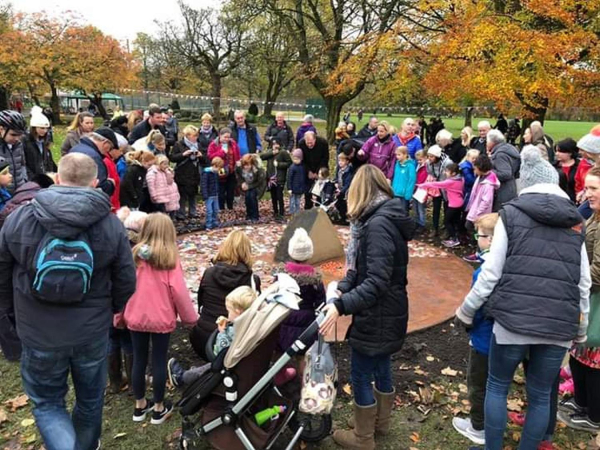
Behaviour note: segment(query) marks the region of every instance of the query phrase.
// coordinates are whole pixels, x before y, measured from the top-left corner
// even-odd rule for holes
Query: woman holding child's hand
[[[395,199],[385,176],[377,167],[367,164],[358,170],[348,191],[348,214],[352,221],[352,239],[347,252],[347,275],[339,284],[339,297],[325,307],[326,317],[321,326],[321,333],[326,334],[332,330],[339,315],[352,315],[352,324],[348,336],[349,343],[352,349],[351,373],[354,396],[354,429],[347,431],[336,430],[332,438],[344,448],[375,448],[374,437],[375,431],[383,435],[388,431],[395,394],[391,370],[391,355],[401,349],[405,337],[408,319],[407,277],[408,249],[407,241],[411,239],[415,228],[414,223],[407,214],[400,199]],[[374,378],[375,388],[371,385]]]

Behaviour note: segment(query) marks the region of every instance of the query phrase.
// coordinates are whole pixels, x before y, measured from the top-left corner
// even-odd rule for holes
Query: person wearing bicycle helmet
[[[27,181],[27,174],[26,170],[24,150],[20,139],[26,131],[26,122],[23,116],[18,112],[11,110],[0,111],[0,157],[5,158],[9,163],[10,171],[13,177],[13,182],[7,187],[11,195],[16,189]]]

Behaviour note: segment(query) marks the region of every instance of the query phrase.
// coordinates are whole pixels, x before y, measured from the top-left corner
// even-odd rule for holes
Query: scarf
[[[184,142],[188,149],[198,151],[198,142],[193,142],[187,139],[187,137],[184,137]]]
[[[398,133],[398,137],[402,145],[403,146],[407,146],[407,145],[415,136],[415,134],[413,133],[408,134],[405,136],[402,135],[402,133]]]
[[[199,129],[199,132],[205,134],[210,135],[212,131],[213,128],[211,124],[208,128],[204,128],[204,126],[200,126],[202,127]]]
[[[346,262],[347,270],[357,270],[357,265],[358,241],[365,228],[366,222],[361,221],[361,218],[366,216],[382,203],[390,199],[389,197],[382,192],[379,192],[371,201],[365,209],[360,218],[351,220],[350,223],[350,231],[351,237],[346,252]]]

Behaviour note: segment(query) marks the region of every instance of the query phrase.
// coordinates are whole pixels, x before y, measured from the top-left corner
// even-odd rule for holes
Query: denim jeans
[[[353,349],[351,357],[351,377],[355,403],[360,406],[369,406],[375,403],[373,391],[372,381],[375,380],[375,388],[382,393],[391,393],[393,389],[391,366],[391,355],[381,355],[373,357],[362,354]]]
[[[536,450],[546,433],[549,422],[551,391],[567,349],[562,347],[549,345],[499,345],[493,335],[489,357],[489,371],[485,404],[485,428],[486,450],[500,450],[504,447],[503,441],[507,420],[507,396],[516,369],[529,353],[528,371],[526,381],[528,408],[519,446],[519,450]]]
[[[250,189],[245,192],[246,219],[247,220],[259,220],[259,209],[257,191],[256,189]]]
[[[33,412],[37,425],[47,450],[92,450],[96,448],[101,434],[103,405],[107,374],[108,333],[101,339],[96,339],[92,343],[59,350],[37,350],[23,345],[21,364],[21,372],[24,390],[33,403]],[[76,398],[71,416],[67,411],[64,399],[68,391],[68,377],[70,371]]]
[[[146,384],[146,369],[148,362],[148,356],[150,345],[152,345],[152,365],[153,387],[153,399],[155,403],[159,403],[163,402],[164,398],[167,373],[167,357],[169,345],[170,333],[165,334],[138,332],[131,331],[134,354],[132,374],[132,383],[135,399],[140,400],[145,398]]]
[[[218,217],[219,209],[219,201],[218,197],[210,197],[205,201],[206,211],[206,229],[214,228],[219,226],[219,221]]]
[[[416,200],[413,199],[412,202],[413,210],[415,211],[416,217],[415,219],[418,226],[423,227],[425,227],[426,223],[426,203],[421,203]]]
[[[290,214],[295,214],[300,211],[301,204],[301,200],[303,196],[302,194],[291,194],[290,197],[289,206],[290,210]]]

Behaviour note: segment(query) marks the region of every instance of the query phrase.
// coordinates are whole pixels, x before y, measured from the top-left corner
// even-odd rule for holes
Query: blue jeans
[[[590,201],[586,200],[578,207],[578,210],[582,217],[587,220],[588,219],[592,216],[593,212],[593,211],[590,207],[589,202]]]
[[[206,205],[206,229],[214,228],[219,226],[219,221],[218,217],[219,209],[219,197],[209,197],[206,201],[205,205]]]
[[[373,357],[362,354],[353,349],[351,359],[351,376],[355,403],[360,406],[369,406],[375,403],[372,384],[373,378],[375,381],[375,388],[382,393],[391,393],[393,390],[391,366],[391,355],[381,355]]]
[[[567,349],[562,347],[549,345],[499,345],[493,335],[489,357],[489,369],[485,405],[485,437],[487,450],[500,450],[504,447],[503,441],[507,420],[507,396],[516,369],[529,353],[528,370],[526,380],[527,399],[529,404],[518,450],[536,450],[539,444],[545,437],[549,422],[550,408],[550,395],[562,362]]]
[[[257,193],[257,189],[250,189],[245,192],[246,219],[247,220],[259,220],[259,207]]]
[[[295,214],[300,211],[301,204],[301,200],[303,196],[302,194],[291,194],[289,204],[290,214]]]
[[[37,350],[23,345],[21,364],[21,372],[24,389],[33,403],[33,412],[37,425],[47,450],[96,450],[101,433],[104,393],[106,385],[108,337],[108,332],[104,338],[95,340],[91,343],[61,350]],[[71,373],[76,399],[71,417],[67,412],[65,398],[68,391],[68,376],[70,371]]]
[[[418,226],[423,227],[425,227],[426,223],[426,203],[421,203],[416,200],[412,199],[414,200],[411,200],[413,208],[416,214],[416,216],[415,220]]]

